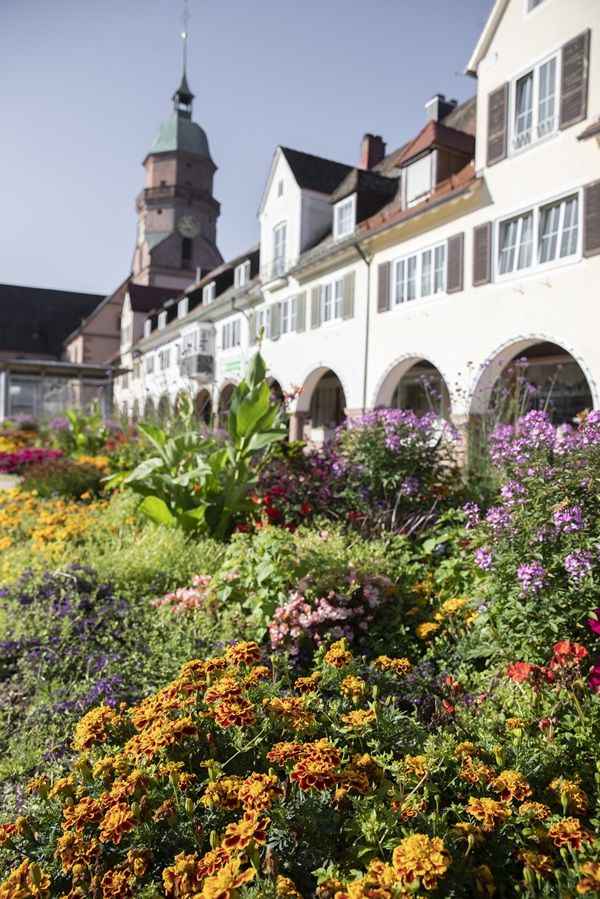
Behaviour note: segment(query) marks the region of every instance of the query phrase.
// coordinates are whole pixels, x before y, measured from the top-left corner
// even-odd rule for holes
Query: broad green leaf
[[[140,511],[156,523],[169,526],[172,526],[177,522],[165,501],[156,496],[147,496],[142,502],[139,507]]]

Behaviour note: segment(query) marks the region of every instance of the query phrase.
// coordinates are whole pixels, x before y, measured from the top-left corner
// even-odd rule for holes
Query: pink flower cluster
[[[0,452],[0,471],[8,473],[19,473],[30,466],[56,459],[62,456],[61,450],[51,450],[33,447],[29,447],[15,452]]]
[[[210,575],[196,575],[192,580],[192,586],[180,588],[159,598],[152,600],[151,604],[156,607],[169,607],[172,612],[176,614],[183,614],[195,610],[203,608],[206,604],[208,593],[208,588],[212,579]]]

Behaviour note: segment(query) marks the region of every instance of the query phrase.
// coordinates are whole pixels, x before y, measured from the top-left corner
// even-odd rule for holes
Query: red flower
[[[312,511],[312,506],[308,503],[304,503],[300,508],[300,514],[305,515],[303,516],[309,515]]]
[[[569,656],[574,656],[575,658],[582,659],[588,655],[588,651],[585,647],[577,643],[567,640],[558,642],[554,645],[553,650],[555,661],[559,664],[564,664],[567,660],[561,657]]]
[[[507,671],[508,677],[516,683],[519,683],[528,680],[531,675],[536,669],[537,666],[522,662],[508,664]]]

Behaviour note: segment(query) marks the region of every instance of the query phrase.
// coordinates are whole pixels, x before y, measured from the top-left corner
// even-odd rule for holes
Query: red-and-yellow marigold
[[[261,655],[259,644],[253,641],[241,641],[227,647],[225,653],[225,657],[228,663],[238,667],[242,665],[248,666],[260,661]]]
[[[225,864],[215,875],[206,879],[203,886],[202,892],[198,895],[198,899],[232,899],[236,899],[239,895],[239,888],[253,879],[255,875],[254,870],[248,869],[240,873],[241,859],[233,859]]]
[[[269,808],[279,797],[283,796],[284,791],[280,786],[276,776],[257,773],[256,772],[243,781],[239,789],[239,798],[243,806],[246,811],[264,811]]]
[[[583,895],[600,893],[600,862],[586,862],[580,866],[579,875],[581,878],[576,888],[578,893]]]
[[[568,812],[572,814],[585,815],[589,806],[589,800],[587,795],[580,786],[578,782],[572,781],[560,777],[555,779],[549,784],[549,789],[555,793],[563,804]]]
[[[594,834],[582,825],[578,819],[573,817],[568,817],[561,820],[549,828],[548,835],[557,847],[561,847],[567,845],[576,850],[581,848],[582,843],[594,841]]]
[[[544,877],[552,873],[554,869],[554,865],[552,859],[548,856],[539,852],[528,850],[523,850],[518,853],[518,858],[523,864],[525,868],[529,868],[542,877]]]
[[[330,763],[322,759],[316,758],[304,758],[295,765],[291,773],[290,779],[298,784],[299,788],[305,792],[312,789],[319,791],[328,789],[336,783],[336,776],[334,768]]]
[[[484,831],[489,832],[494,829],[496,822],[501,822],[510,817],[512,813],[510,808],[504,803],[486,797],[481,798],[470,797],[468,804],[467,811],[475,818],[482,821]]]
[[[352,653],[347,648],[346,640],[341,640],[332,644],[328,651],[325,654],[323,658],[324,663],[336,668],[341,669],[345,667],[351,663],[353,659]]]
[[[240,776],[235,775],[231,775],[220,778],[217,782],[209,782],[200,802],[209,807],[219,807],[228,810],[234,810],[240,806],[239,792],[240,788],[244,781]]]
[[[222,847],[227,850],[243,851],[252,843],[263,846],[266,842],[267,829],[270,822],[269,818],[259,819],[258,812],[246,812],[241,820],[227,826],[222,842]]]
[[[532,789],[527,781],[520,772],[512,770],[504,770],[496,778],[491,781],[490,786],[493,792],[498,793],[503,801],[508,802],[514,799],[521,802],[532,795]]]
[[[403,839],[393,852],[393,866],[398,879],[402,885],[409,886],[418,879],[423,887],[428,890],[435,889],[439,881],[445,874],[451,863],[451,856],[444,846],[442,840],[436,837],[432,838],[425,835],[415,834]]]
[[[361,729],[369,725],[376,720],[376,715],[374,709],[362,709],[353,711],[347,714],[341,715],[341,719],[349,728],[354,730]]]
[[[106,705],[101,705],[86,713],[76,726],[74,739],[72,745],[76,751],[84,751],[96,744],[106,740],[108,727],[116,725],[120,719],[118,712]]]
[[[240,727],[249,727],[255,722],[256,718],[254,707],[250,701],[242,698],[236,698],[229,701],[223,702],[216,706],[212,713],[216,722],[223,730],[233,726]]]
[[[116,844],[120,842],[123,835],[136,827],[137,821],[130,807],[127,803],[117,803],[109,808],[100,825],[99,837],[102,842],[110,841]]]

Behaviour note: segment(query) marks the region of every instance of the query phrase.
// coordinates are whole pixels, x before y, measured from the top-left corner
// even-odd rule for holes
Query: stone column
[[[308,413],[303,411],[297,411],[290,417],[290,426],[289,437],[290,441],[304,441],[304,428]]]

